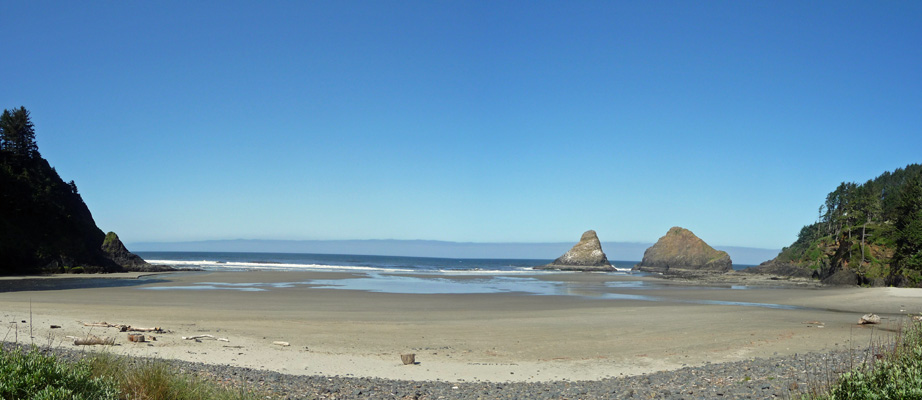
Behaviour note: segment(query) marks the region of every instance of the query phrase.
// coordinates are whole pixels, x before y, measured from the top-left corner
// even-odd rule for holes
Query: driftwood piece
[[[106,323],[108,322],[83,322],[81,323],[85,326],[92,327],[120,327],[121,325]]]
[[[105,322],[82,322],[83,326],[92,327],[117,328],[122,332],[149,332],[164,333],[163,329],[160,327],[145,328],[139,327],[133,327],[129,325],[123,324],[113,324]]]
[[[290,346],[290,344],[289,342],[281,341],[274,341],[273,344],[285,347]]]
[[[216,338],[212,335],[208,334],[205,334],[201,335],[196,335],[187,337],[183,336],[182,339],[185,340],[209,339],[214,339]]]
[[[84,338],[80,338],[71,336],[66,337],[74,339],[73,344],[76,345],[115,345],[115,338],[101,338],[94,336],[89,336]]]
[[[400,356],[402,361],[404,365],[411,365],[415,364],[415,354],[401,354]]]
[[[125,326],[120,326],[120,330],[128,332],[148,332],[163,333],[164,331],[159,327],[145,328],[137,327],[133,327],[129,325],[123,325]]]
[[[872,324],[880,324],[881,320],[880,316],[877,315],[872,313],[868,313],[861,317],[858,323],[859,325]]]

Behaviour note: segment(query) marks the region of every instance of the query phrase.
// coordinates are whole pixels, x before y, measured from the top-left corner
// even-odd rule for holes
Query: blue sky
[[[102,230],[114,230],[127,242],[227,239],[424,239],[470,242],[574,242],[586,229],[595,229],[603,241],[653,242],[672,226],[684,226],[714,245],[778,248],[792,243],[801,227],[814,221],[826,194],[842,181],[864,181],[922,158],[922,2],[682,2],[409,2],[51,2],[3,2],[0,108],[24,106],[32,112],[40,150],[65,180],[74,180]]]

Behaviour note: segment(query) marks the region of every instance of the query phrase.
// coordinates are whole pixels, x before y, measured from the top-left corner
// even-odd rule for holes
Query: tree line
[[[899,168],[892,172],[887,172],[862,184],[843,182],[827,196],[824,203],[819,207],[817,222],[803,227],[792,247],[795,253],[804,255],[824,239],[842,249],[833,256],[833,263],[845,261],[859,267],[872,261],[867,249],[870,241],[892,249],[893,254],[888,263],[890,276],[902,275],[911,279],[916,284],[922,283],[922,164],[911,164],[903,168]]]

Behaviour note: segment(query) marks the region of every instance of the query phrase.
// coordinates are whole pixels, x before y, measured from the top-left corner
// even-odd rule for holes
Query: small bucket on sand
[[[415,354],[401,354],[401,359],[404,365],[411,365],[415,364]]]

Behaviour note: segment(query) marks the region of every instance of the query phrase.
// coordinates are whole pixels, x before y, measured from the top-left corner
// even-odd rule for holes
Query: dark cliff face
[[[30,159],[14,158],[5,153],[0,159],[0,240],[0,275],[71,272],[114,272],[123,270],[123,264],[102,249],[106,236],[96,225],[91,213],[79,194],[73,182],[65,183],[47,161],[39,156]],[[131,264],[145,263],[138,257],[124,250],[133,257]]]
[[[723,273],[732,269],[732,261],[726,252],[714,249],[687,229],[677,227],[673,227],[651,247],[646,250],[642,261],[634,268],[639,270],[664,273],[682,271],[690,271]]]
[[[587,271],[615,271],[615,269],[610,263],[601,248],[601,244],[594,230],[590,230],[582,234],[580,241],[567,252],[550,264],[543,266],[535,267],[535,269],[556,270]]]

